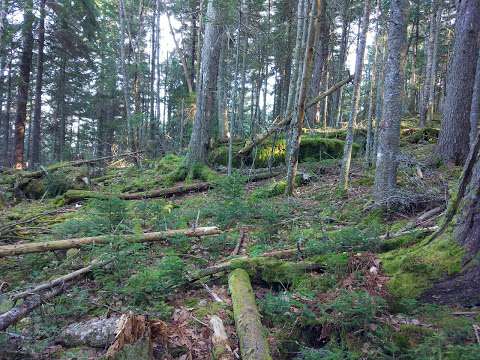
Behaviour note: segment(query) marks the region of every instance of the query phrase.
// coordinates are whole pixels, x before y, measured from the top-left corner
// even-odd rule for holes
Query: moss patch
[[[322,160],[326,159],[339,158],[343,155],[344,141],[333,138],[326,138],[318,136],[302,136],[301,141],[299,159],[300,162],[312,160]],[[268,141],[260,145],[257,149],[257,151],[253,150],[249,158],[245,159],[248,164],[254,163],[256,167],[267,167],[271,158],[272,165],[277,165],[284,164],[286,155],[286,141],[283,139],[274,141]],[[223,145],[214,149],[210,152],[209,161],[214,164],[218,164],[226,166],[228,161],[228,146]],[[233,161],[233,166],[238,167],[242,161],[235,155]],[[233,153],[236,154],[243,146],[235,144],[233,148]],[[356,155],[361,147],[357,144],[353,145],[353,154]]]
[[[462,248],[453,240],[449,234],[446,234],[432,243],[425,246],[421,243],[407,248],[401,248],[384,253],[380,255],[384,270],[391,278],[388,284],[390,292],[396,297],[401,298],[415,298],[432,285],[433,281],[437,280],[447,275],[451,275],[461,270],[461,262],[464,252]]]

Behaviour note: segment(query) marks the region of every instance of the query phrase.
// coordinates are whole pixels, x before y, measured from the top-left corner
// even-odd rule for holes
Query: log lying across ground
[[[245,156],[249,154],[255,146],[259,145],[272,135],[275,131],[280,130],[285,126],[289,124],[292,119],[293,114],[291,113],[284,118],[273,124],[272,127],[265,132],[256,136],[253,140],[247,143],[242,149],[238,151],[237,156]],[[306,108],[307,109],[317,104],[319,101],[335,92],[345,85],[353,80],[353,75],[351,75],[345,79],[334,85],[324,92],[320,94],[311,100],[307,103]]]
[[[44,290],[50,289],[56,286],[61,285],[67,282],[78,279],[82,277],[89,272],[95,268],[101,267],[110,263],[114,260],[114,258],[102,261],[98,260],[94,260],[87,266],[52,280],[45,282],[34,287],[28,290],[16,293],[11,296],[11,300],[14,301],[36,294]]]
[[[103,244],[108,243],[113,240],[110,234],[101,236],[78,238],[41,242],[10,245],[0,246],[0,257],[12,256],[31,253],[46,252],[56,250],[64,250],[92,244]],[[159,232],[144,233],[139,235],[118,235],[122,240],[134,243],[155,242],[169,239],[176,236],[199,237],[211,235],[217,235],[221,233],[220,228],[211,226],[213,227],[200,227],[189,229],[170,230]]]
[[[253,291],[248,273],[242,269],[236,269],[229,275],[229,289],[231,294],[235,323],[240,346],[241,356],[243,360],[272,360],[268,344],[256,304],[255,295]]]
[[[180,195],[192,192],[202,192],[215,187],[215,183],[211,182],[196,182],[198,183],[187,184],[183,184],[168,188],[162,189],[157,189],[148,191],[133,193],[122,193],[118,194],[97,192],[98,191],[72,190],[68,190],[64,195],[65,203],[69,204],[87,199],[108,199],[114,197],[124,200],[138,200],[163,197],[170,197],[176,195]],[[253,182],[268,179],[280,175],[283,171],[277,170],[275,171],[258,173],[254,174],[248,178],[248,182]]]
[[[130,152],[117,155],[113,155],[96,158],[92,159],[78,160],[74,161],[62,162],[48,166],[45,170],[41,170],[21,173],[21,176],[25,178],[38,178],[43,176],[47,172],[56,170],[61,168],[68,167],[76,167],[84,165],[92,164],[97,162],[111,159],[116,158],[120,158],[137,155],[143,151],[137,151],[135,152]]]
[[[59,286],[48,292],[41,295],[35,294],[26,299],[23,303],[15,307],[4,313],[0,314],[0,331],[7,329],[11,325],[15,323],[27,315],[36,308],[48,300],[62,293],[69,287],[73,284],[69,283],[66,283],[61,286]]]

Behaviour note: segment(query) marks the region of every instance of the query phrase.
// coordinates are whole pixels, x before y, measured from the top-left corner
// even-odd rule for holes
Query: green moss
[[[431,336],[435,333],[433,330],[428,328],[407,324],[401,324],[399,331],[394,333],[393,337],[393,341],[398,347],[402,351],[406,351],[416,346],[423,341],[425,337]]]
[[[341,158],[343,154],[344,141],[333,138],[326,138],[318,136],[302,136],[301,141],[299,159],[300,162],[316,160],[335,159]],[[246,163],[251,165],[254,161],[255,167],[265,167],[269,165],[270,157],[273,165],[285,164],[286,148],[286,143],[283,138],[274,142],[271,140],[260,145],[257,149],[252,151],[249,158],[245,159]],[[222,145],[210,151],[209,162],[214,164],[218,164],[226,166],[228,161],[228,145]],[[234,155],[233,162],[233,166],[237,167],[241,165],[241,159]],[[353,145],[353,155],[357,154],[360,147],[357,143]],[[235,155],[242,147],[240,144],[235,144],[233,152]]]
[[[403,129],[401,133],[401,141],[402,145],[410,144],[427,143],[434,143],[437,141],[439,133],[439,129],[435,128],[412,128],[408,129]]]
[[[384,253],[380,255],[385,272],[391,277],[388,284],[389,290],[395,297],[402,298],[414,298],[418,296],[432,285],[432,282],[445,276],[459,272],[461,269],[461,262],[463,255],[463,249],[450,238],[449,234],[446,234],[432,243],[425,246],[421,243],[407,248],[401,248]]]

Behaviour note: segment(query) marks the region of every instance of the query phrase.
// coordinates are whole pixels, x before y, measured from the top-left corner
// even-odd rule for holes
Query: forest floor
[[[104,354],[109,344],[80,343],[65,336],[65,328],[71,324],[129,313],[147,315],[150,321],[161,320],[162,330],[153,340],[155,359],[211,359],[211,340],[210,317],[215,314],[222,319],[233,351],[239,353],[226,272],[203,278],[195,283],[188,280],[200,270],[231,258],[235,248],[239,248],[238,256],[257,257],[269,251],[296,248],[297,252],[283,261],[251,263],[248,268],[273,359],[477,359],[480,353],[479,335],[480,308],[458,308],[455,304],[438,305],[422,301],[422,293],[437,280],[460,271],[462,251],[453,241],[451,229],[430,245],[423,242],[430,230],[442,220],[440,211],[430,218],[421,216],[434,208],[445,206],[448,193],[455,191],[461,168],[440,166],[432,161],[434,142],[427,131],[410,129],[402,137],[402,164],[399,170],[399,183],[404,192],[403,205],[384,214],[374,207],[371,194],[375,170],[365,166],[361,154],[352,165],[350,188],[346,193],[338,192],[339,159],[307,161],[300,164],[300,170],[309,176],[292,197],[283,196],[284,183],[280,177],[253,182],[238,174],[228,177],[204,169],[201,177],[216,184],[208,191],[167,198],[122,200],[115,196],[68,203],[63,194],[69,187],[65,183],[67,169],[49,177],[47,186],[52,196],[5,205],[0,215],[0,245],[24,243],[110,234],[108,243],[73,249],[0,258],[0,313],[12,308],[11,294],[78,269],[96,259],[116,255],[110,266],[98,268],[0,334],[1,358],[40,358],[83,359],[96,358]],[[88,187],[96,193],[117,194],[169,187],[175,184],[170,175],[180,165],[181,157],[170,155],[160,159],[143,161],[137,165],[117,160],[99,177],[93,178]],[[177,236],[161,242],[131,243],[122,240],[121,235],[190,228],[198,226],[219,226],[221,235],[196,238]],[[293,265],[305,261],[322,265],[320,270],[300,271]]]

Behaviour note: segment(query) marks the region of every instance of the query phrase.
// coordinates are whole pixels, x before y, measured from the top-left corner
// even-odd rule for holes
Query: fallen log
[[[249,262],[256,261],[256,259],[269,258],[281,258],[290,256],[295,255],[298,251],[297,247],[292,249],[278,250],[264,253],[258,257],[240,256],[203,269],[198,272],[195,277],[191,278],[190,282],[196,281],[204,277],[216,274],[220,272],[232,270],[233,266],[241,264],[243,262]]]
[[[64,250],[92,244],[103,244],[108,243],[113,240],[111,235],[103,235],[101,236],[78,238],[32,243],[10,245],[0,246],[0,257],[11,256],[32,253],[53,251],[54,250]],[[158,232],[144,233],[140,235],[118,235],[125,241],[134,243],[153,242],[157,242],[181,235],[189,237],[199,237],[211,235],[218,235],[222,231],[218,227],[210,226],[212,227],[200,227],[189,229],[170,230]]]
[[[254,147],[260,145],[276,131],[281,129],[285,126],[289,124],[293,117],[293,113],[289,113],[285,118],[280,120],[272,125],[272,127],[265,132],[256,136],[253,140],[247,143],[242,149],[238,151],[237,156],[245,156],[249,154]],[[351,75],[345,79],[334,85],[324,92],[320,94],[311,100],[307,103],[306,108],[307,109],[317,104],[321,100],[326,97],[332,94],[338,90],[343,86],[353,80],[353,75]]]
[[[10,298],[14,302],[18,300],[34,294],[36,294],[43,290],[50,289],[56,286],[61,285],[69,281],[80,278],[95,268],[102,267],[112,262],[114,258],[102,261],[95,259],[87,266],[62,276],[55,279],[38,285],[31,289],[13,294]]]
[[[42,295],[36,294],[32,296],[27,298],[23,303],[15,307],[4,313],[0,314],[0,331],[4,330],[24,317],[48,300],[62,293],[69,287],[73,284],[71,283],[65,283],[61,286],[59,286],[48,292]]]
[[[268,360],[272,359],[269,350],[268,344],[257,307],[255,298],[248,273],[242,269],[236,269],[230,275],[228,280],[232,301],[234,316],[241,354],[242,360]]]
[[[101,161],[107,160],[115,158],[121,158],[136,155],[144,151],[137,151],[135,152],[130,152],[122,154],[106,156],[92,159],[79,160],[73,161],[63,162],[49,166],[44,169],[36,171],[26,172],[21,173],[21,176],[25,178],[38,178],[43,176],[47,172],[56,170],[61,168],[68,167],[76,167],[84,165],[91,164]]]
[[[124,200],[137,200],[164,197],[170,197],[176,195],[181,195],[192,192],[200,192],[208,190],[216,186],[211,182],[197,182],[199,183],[187,184],[183,184],[168,188],[135,193],[122,193],[118,194],[108,193],[103,193],[94,191],[76,190],[68,190],[64,195],[64,201],[66,205],[87,199],[100,199],[105,200],[114,197]],[[253,182],[263,180],[277,176],[281,174],[281,171],[273,171],[271,172],[257,173],[248,178],[248,182]]]
[[[222,320],[218,316],[214,315],[210,318],[210,324],[212,327],[213,332],[211,340],[212,342],[212,360],[231,360],[235,359],[234,355],[229,343],[228,337],[225,330]]]

